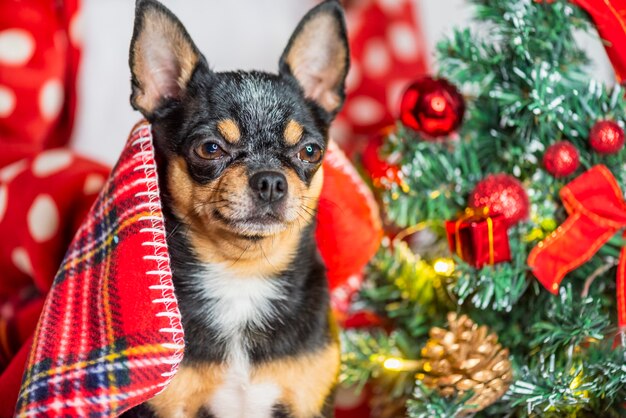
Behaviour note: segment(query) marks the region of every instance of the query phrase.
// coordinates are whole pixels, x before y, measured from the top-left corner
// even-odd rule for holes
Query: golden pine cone
[[[465,404],[476,406],[466,409],[467,413],[480,411],[498,400],[507,390],[512,379],[511,364],[509,360],[509,350],[500,346],[496,333],[489,333],[489,329],[485,326],[478,326],[466,315],[459,316],[452,312],[448,314],[449,330],[433,327],[429,332],[430,337],[421,353],[422,358],[419,362],[421,372],[417,375],[427,387],[436,389],[444,396],[460,395],[469,390],[473,390],[474,394]]]

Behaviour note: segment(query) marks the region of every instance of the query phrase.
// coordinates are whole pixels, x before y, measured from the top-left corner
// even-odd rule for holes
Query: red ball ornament
[[[376,136],[369,140],[363,153],[361,159],[363,167],[370,177],[376,187],[389,188],[394,183],[399,185],[402,181],[402,173],[398,167],[387,162],[380,155],[380,150],[384,141],[382,136]]]
[[[469,202],[470,207],[475,208],[480,208],[487,207],[491,215],[503,215],[508,225],[512,225],[528,217],[529,211],[529,201],[527,193],[520,182],[512,176],[503,173],[490,175],[478,183],[470,195]]]
[[[444,79],[435,79],[431,77],[425,77],[410,85],[402,97],[400,118],[403,124],[417,131],[422,132],[431,137],[436,137],[449,134],[460,126],[465,112],[465,104],[464,99],[455,86]]]
[[[595,152],[602,154],[613,154],[619,152],[622,148],[625,141],[624,130],[615,122],[608,120],[603,120],[595,123],[590,132],[589,140],[592,148]]]
[[[568,141],[560,141],[548,147],[543,158],[543,163],[546,170],[556,178],[567,177],[574,173],[579,168],[579,155],[578,151],[574,145]]]

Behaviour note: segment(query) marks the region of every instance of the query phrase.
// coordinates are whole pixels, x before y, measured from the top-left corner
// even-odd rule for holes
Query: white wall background
[[[130,86],[130,75],[128,67],[128,52],[134,16],[134,0],[83,0],[83,32],[84,56],[79,81],[79,103],[78,118],[72,145],[77,151],[109,164],[115,162],[132,127],[141,117],[139,113],[133,111],[129,104]],[[291,33],[302,15],[314,4],[315,0],[162,0],[183,22],[199,47],[215,70],[246,69],[276,70],[278,59]],[[418,3],[421,24],[430,52],[439,39],[455,26],[466,24],[471,16],[471,9],[464,0],[413,0]],[[611,80],[612,73],[601,46],[597,40],[585,38],[584,41],[598,66],[598,78]]]

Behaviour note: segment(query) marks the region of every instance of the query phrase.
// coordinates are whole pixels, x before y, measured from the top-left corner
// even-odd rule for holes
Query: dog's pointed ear
[[[345,80],[349,67],[349,49],[343,10],[337,0],[327,0],[318,5],[306,14],[297,27],[280,59],[279,68],[281,74],[292,76],[296,79],[304,91],[306,97],[315,101],[318,105],[332,116],[338,112],[343,104],[345,97]]]
[[[196,67],[203,59],[201,55],[183,25],[169,10],[156,0],[138,0],[136,4],[136,11],[133,37],[131,42],[129,62],[132,74],[132,89],[131,102],[133,107],[142,112],[148,119],[162,105],[169,99],[178,99],[184,93]]]

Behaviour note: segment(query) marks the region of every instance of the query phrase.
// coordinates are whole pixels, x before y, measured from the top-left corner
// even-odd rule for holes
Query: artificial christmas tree
[[[596,25],[605,20],[589,1],[471,0],[476,9],[477,29],[459,29],[438,45],[439,74],[464,93],[467,110],[458,131],[433,139],[402,119],[383,141],[381,153],[402,175],[402,182],[387,182],[378,191],[387,219],[403,232],[387,239],[369,267],[365,283],[352,309],[372,312],[380,319],[369,327],[343,331],[343,381],[349,384],[365,386],[375,395],[375,411],[415,417],[529,417],[626,417],[626,234],[624,123],[626,119],[626,93],[620,85],[605,87],[590,76],[589,61],[573,35],[581,30],[594,30],[590,12]],[[626,36],[626,7],[621,1],[595,2],[615,12],[599,31],[618,41]],[[482,238],[457,242],[467,207],[482,219]],[[507,220],[506,236],[511,256],[495,260],[495,221],[499,215]],[[624,43],[606,43],[618,76],[623,75]],[[463,374],[459,366],[469,359],[486,367]],[[468,246],[487,257],[480,264],[465,256]],[[405,240],[409,232],[426,238]],[[449,312],[453,312],[448,331],[444,330]],[[484,341],[483,358],[475,354]]]

